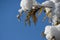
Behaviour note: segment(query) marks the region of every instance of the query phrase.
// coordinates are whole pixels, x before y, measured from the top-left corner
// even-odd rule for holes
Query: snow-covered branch
[[[20,16],[22,16],[22,12],[28,12],[26,13],[28,15],[26,16],[26,20],[25,21],[28,22],[29,25],[31,21],[30,18],[32,18],[33,22],[36,24],[37,21],[37,17],[36,14],[38,14],[38,13],[42,13],[43,10],[48,18],[47,16],[52,24],[52,25],[49,25],[45,27],[44,35],[45,35],[45,37],[47,38],[47,40],[60,40],[60,0],[46,0],[45,2],[42,2],[42,4],[38,3],[36,0],[21,0],[20,5],[21,8],[18,11],[21,14],[17,15],[17,18],[20,19]],[[38,11],[39,11],[39,12]],[[37,13],[38,12],[38,13]],[[52,21],[51,21],[52,20]]]

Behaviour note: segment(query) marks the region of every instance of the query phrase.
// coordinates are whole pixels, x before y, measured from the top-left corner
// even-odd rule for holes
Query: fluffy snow
[[[56,26],[47,26],[46,25],[44,34],[46,34],[46,36],[47,40],[51,40],[52,37],[55,36],[56,40],[60,40],[60,24]]]
[[[56,6],[55,5],[56,10],[55,8],[55,15],[56,13],[57,17],[60,17],[60,2],[55,4]]]
[[[17,11],[21,13],[23,11],[31,10],[32,6],[35,5],[40,5],[40,3],[39,3],[35,0],[21,0],[20,5],[20,6],[22,8]]]
[[[44,35],[45,34],[46,34],[46,38],[47,40],[51,40],[54,35],[56,39],[56,40],[60,40],[60,24],[58,25],[54,25],[58,22],[56,21],[60,22],[60,0],[50,0],[43,2],[42,5],[47,6],[53,7],[51,8],[45,8],[47,13],[48,13],[48,11],[52,10],[51,14],[53,14],[52,17],[52,25],[49,25],[45,27]]]
[[[33,0],[21,0],[20,6],[23,10],[27,10],[31,9],[33,2]]]
[[[60,2],[60,0],[48,0],[50,1],[54,1],[52,2],[56,3]]]

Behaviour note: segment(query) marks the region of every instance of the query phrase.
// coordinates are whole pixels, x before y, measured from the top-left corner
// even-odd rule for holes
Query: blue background
[[[42,31],[44,31],[45,26],[48,25],[49,25],[48,20],[47,18],[46,20],[43,24],[42,20],[45,14],[44,13],[45,12],[41,12],[43,13],[42,15],[38,17],[38,20],[36,25],[33,24],[33,21],[31,26],[26,25],[28,26],[25,26],[23,20],[22,22],[18,22],[17,18],[16,17],[17,13],[18,15],[18,9],[20,9],[20,1],[22,0],[0,0],[0,40],[47,40],[45,38],[41,36]],[[41,3],[46,0],[36,0]],[[24,16],[23,15],[23,17],[24,17]]]

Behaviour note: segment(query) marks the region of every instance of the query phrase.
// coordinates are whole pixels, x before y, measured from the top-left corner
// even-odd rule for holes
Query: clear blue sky
[[[28,25],[26,26],[24,25],[24,22],[19,23],[17,19],[16,16],[18,14],[18,10],[20,8],[20,2],[21,0],[0,0],[0,40],[47,40],[41,36],[41,33],[43,31],[46,25],[50,24],[48,23],[48,19],[44,23],[41,21],[44,15],[43,13],[41,16],[38,17],[39,18],[38,20],[36,26],[32,23],[32,25],[30,27]],[[38,2],[42,3],[44,0],[37,0]],[[23,16],[23,17],[25,17]],[[43,12],[44,13],[44,12]]]

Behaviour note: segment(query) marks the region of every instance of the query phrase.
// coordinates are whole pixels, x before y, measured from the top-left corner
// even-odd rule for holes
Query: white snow
[[[53,2],[56,3],[60,2],[60,0],[48,0]]]
[[[58,3],[56,3],[55,6],[56,10],[55,8],[55,15],[56,13],[57,17],[60,17],[60,2]]]
[[[44,2],[43,1],[42,5],[49,6],[53,8],[45,8],[47,12],[50,10],[52,10],[51,14],[53,14],[52,17],[53,15],[52,20],[52,25],[47,25],[45,28],[44,34],[46,34],[46,38],[47,40],[51,40],[54,35],[56,39],[56,40],[60,40],[60,24],[58,25],[54,25],[58,22],[56,21],[60,22],[60,0],[48,0]]]
[[[35,0],[21,0],[20,5],[20,6],[22,8],[17,11],[21,13],[23,11],[31,10],[32,6],[35,5],[40,5],[40,3],[39,3]]]
[[[51,40],[52,37],[55,36],[56,40],[60,40],[60,24],[56,26],[46,26],[45,28],[45,32],[44,32],[46,35],[47,40]]]

